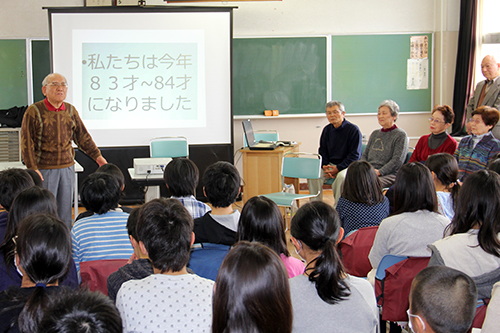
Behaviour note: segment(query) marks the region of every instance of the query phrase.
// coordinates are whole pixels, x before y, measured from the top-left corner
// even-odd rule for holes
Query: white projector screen
[[[66,76],[69,85],[67,101],[75,106],[97,145],[103,147],[148,145],[151,138],[166,136],[185,136],[190,144],[232,144],[231,67],[232,8],[160,7],[149,8],[129,7],[109,8],[49,8],[53,71]]]

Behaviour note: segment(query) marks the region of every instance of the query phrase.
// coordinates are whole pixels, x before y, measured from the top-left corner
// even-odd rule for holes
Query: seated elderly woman
[[[397,103],[391,100],[384,100],[380,105],[378,109],[378,121],[382,128],[374,131],[371,134],[366,148],[361,156],[361,160],[369,162],[375,169],[375,171],[381,182],[382,187],[385,188],[392,186],[395,180],[397,171],[400,169],[404,162],[408,151],[408,138],[405,131],[397,127],[395,123],[398,117],[399,107]],[[347,168],[337,174],[337,177],[332,186],[333,190],[334,198],[338,201],[341,195],[343,182],[344,182]]]
[[[457,141],[445,132],[454,121],[454,114],[452,108],[447,105],[436,105],[432,111],[431,117],[429,118],[430,134],[422,136],[419,140],[414,150],[409,162],[425,162],[429,156],[439,153],[448,153],[452,156],[457,147]]]
[[[470,122],[472,135],[464,137],[460,142],[454,156],[457,160],[459,168],[459,180],[463,181],[466,176],[478,170],[485,169],[490,161],[494,158],[496,154],[500,153],[500,141],[495,138],[491,133],[491,129],[495,127],[500,118],[500,114],[498,110],[494,108],[486,106],[482,106],[472,112]]]

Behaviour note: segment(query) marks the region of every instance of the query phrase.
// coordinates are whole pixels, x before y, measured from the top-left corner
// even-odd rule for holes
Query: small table
[[[78,178],[77,173],[82,172],[84,171],[83,167],[75,160],[75,175],[74,196],[74,217],[75,219],[78,215]],[[0,162],[0,171],[11,168],[17,168],[26,169],[26,167],[22,162],[18,161],[16,162]]]
[[[128,168],[128,171],[132,180],[138,184],[142,186],[147,186],[145,194],[145,202],[158,198],[160,198],[160,185],[164,183],[163,174],[149,174],[137,175],[134,168]]]
[[[300,143],[295,144],[297,145],[285,147],[281,146],[273,150],[251,150],[248,148],[239,149],[243,156],[243,179],[244,183],[243,196],[243,203],[254,196],[278,192],[282,191],[282,181],[281,177],[282,163],[283,156],[289,152],[298,152]],[[297,178],[292,181],[286,181],[286,183],[293,183],[297,194],[299,183]]]

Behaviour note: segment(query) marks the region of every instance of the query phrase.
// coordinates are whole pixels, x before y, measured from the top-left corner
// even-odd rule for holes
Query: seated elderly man
[[[326,104],[326,114],[329,124],[324,127],[320,139],[320,146],[318,152],[322,157],[323,179],[316,180],[308,179],[309,192],[315,194],[320,192],[319,199],[322,199],[323,193],[323,183],[329,179],[335,178],[339,172],[347,168],[353,162],[359,160],[361,154],[362,136],[359,127],[345,119],[345,107],[340,101],[331,101]]]
[[[379,177],[383,188],[391,187],[395,181],[397,171],[401,168],[406,158],[408,151],[408,138],[406,132],[402,129],[398,128],[395,123],[398,117],[399,107],[397,103],[391,100],[384,100],[380,105],[378,109],[378,121],[382,128],[376,130],[371,133],[367,146],[360,159],[370,163],[375,169],[376,173]],[[340,197],[345,176],[347,170],[344,170],[338,174],[336,179],[333,184],[334,196],[337,202]]]

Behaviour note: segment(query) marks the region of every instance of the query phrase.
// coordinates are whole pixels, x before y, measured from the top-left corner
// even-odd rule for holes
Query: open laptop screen
[[[250,119],[247,119],[242,122],[246,139],[249,146],[252,146],[255,142],[255,138],[252,125]]]

